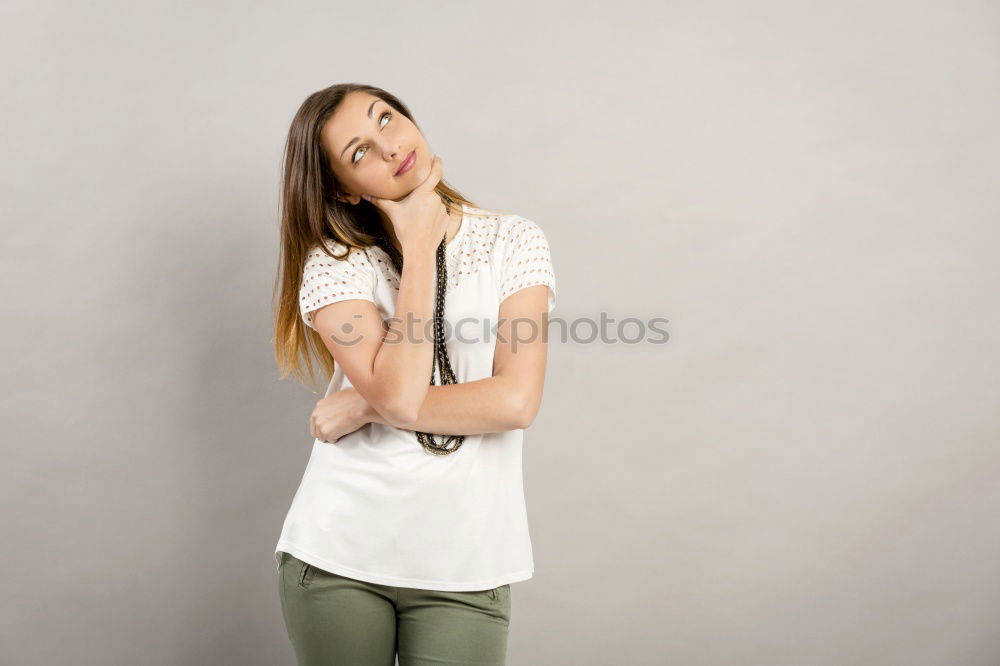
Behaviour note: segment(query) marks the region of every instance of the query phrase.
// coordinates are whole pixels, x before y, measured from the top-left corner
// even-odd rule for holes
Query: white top
[[[277,561],[281,550],[321,569],[360,580],[393,586],[450,591],[483,590],[533,577],[534,565],[523,490],[522,461],[523,429],[467,436],[458,451],[438,456],[425,450],[412,431],[372,422],[332,443],[313,441],[312,452],[286,518],[274,553]],[[468,212],[489,212],[463,204],[462,226],[446,247],[448,281],[445,298],[446,345],[457,381],[468,382],[492,376],[496,326],[501,300],[524,287],[541,284],[549,285],[548,310],[554,309],[556,284],[548,243],[537,223],[512,213],[473,218]],[[400,279],[385,252],[376,247],[353,251],[344,260],[331,259],[315,245],[308,254],[300,296],[301,316],[312,327],[312,312],[331,303],[356,298],[374,302],[383,318],[393,317]],[[337,363],[326,395],[352,385]],[[339,257],[346,247],[328,239],[327,244]],[[474,318],[470,323],[455,325],[463,318]]]

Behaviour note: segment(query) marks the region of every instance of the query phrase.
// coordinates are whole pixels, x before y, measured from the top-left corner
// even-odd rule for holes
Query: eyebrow
[[[342,159],[345,151],[361,138],[359,137],[355,137],[351,139],[342,151],[338,159]],[[372,114],[374,106],[381,100],[377,99],[373,101],[368,110],[368,115],[369,119],[372,119]]]

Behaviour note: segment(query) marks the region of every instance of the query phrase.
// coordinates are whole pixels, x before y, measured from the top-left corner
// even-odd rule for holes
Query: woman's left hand
[[[368,404],[356,389],[349,387],[333,393],[319,400],[316,405],[310,417],[310,430],[313,437],[329,443],[335,442],[345,435],[355,431],[372,421],[367,417],[368,409]]]

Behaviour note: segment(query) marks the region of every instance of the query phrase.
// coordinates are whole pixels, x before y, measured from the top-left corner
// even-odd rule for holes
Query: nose
[[[378,144],[384,158],[388,161],[396,157],[401,150],[401,147],[398,140],[391,136],[384,136],[379,139]]]

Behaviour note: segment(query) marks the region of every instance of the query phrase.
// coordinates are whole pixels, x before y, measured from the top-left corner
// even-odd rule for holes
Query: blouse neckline
[[[460,226],[453,238],[447,243],[445,248],[446,252],[451,252],[464,235],[466,232],[468,225],[468,206],[464,203],[462,203],[462,214]]]

